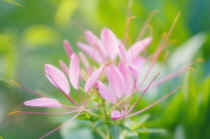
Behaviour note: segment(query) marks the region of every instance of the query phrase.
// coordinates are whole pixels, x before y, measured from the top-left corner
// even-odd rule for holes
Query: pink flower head
[[[87,44],[80,42],[77,43],[78,47],[81,49],[88,55],[92,58],[99,63],[103,63],[109,60],[114,61],[115,61],[116,58],[118,53],[118,48],[120,44],[120,42],[113,32],[109,29],[108,28],[104,28],[101,33],[101,35],[100,39],[95,36],[91,31],[86,31],[85,34],[86,40],[87,40],[89,44]]]
[[[70,50],[67,54],[70,56],[70,60],[71,60],[69,68],[66,65],[63,61],[59,61],[61,67],[63,71],[63,72],[55,66],[48,64],[45,65],[45,71],[44,71],[48,80],[57,88],[62,92],[65,97],[69,100],[71,104],[64,104],[55,99],[51,98],[49,98],[29,89],[28,89],[13,81],[14,83],[23,88],[39,96],[40,97],[35,99],[29,100],[24,102],[24,105],[28,106],[37,107],[57,108],[59,109],[68,110],[68,112],[51,113],[31,112],[13,112],[9,114],[17,113],[38,114],[67,114],[76,113],[76,115],[74,116],[68,121],[57,128],[51,131],[40,138],[41,139],[62,127],[73,120],[74,119],[82,112],[86,112],[96,108],[97,107],[95,107],[88,109],[86,108],[88,101],[89,103],[88,97],[88,93],[91,88],[95,86],[99,79],[104,69],[108,64],[103,64],[101,67],[91,74],[89,74],[89,78],[85,84],[85,87],[86,93],[84,98],[82,98],[80,92],[79,88],[80,76],[80,64],[78,56],[74,53],[70,53]],[[81,103],[81,106],[71,97],[70,92],[70,87],[69,80],[74,89],[78,91],[78,95]],[[69,47],[67,42],[65,42],[67,46],[66,45],[67,49]]]
[[[88,44],[80,42],[77,43],[78,47],[81,49],[95,61],[99,63],[95,65],[91,65],[85,55],[81,51],[78,55],[74,53],[73,49],[68,41],[64,41],[64,47],[70,62],[68,67],[64,62],[60,60],[59,63],[62,70],[50,64],[45,64],[45,73],[49,81],[69,100],[69,104],[64,103],[55,99],[44,96],[36,92],[26,88],[14,82],[17,85],[39,96],[40,97],[32,100],[25,101],[23,105],[35,107],[59,108],[68,112],[52,113],[28,112],[20,112],[18,113],[39,114],[67,114],[76,113],[70,120],[40,138],[41,139],[62,127],[74,119],[79,115],[84,112],[84,113],[94,109],[103,104],[104,109],[104,113],[107,113],[107,108],[111,106],[111,108],[108,112],[112,120],[117,120],[127,118],[141,113],[167,98],[175,92],[180,86],[169,93],[143,109],[133,112],[134,109],[148,89],[159,85],[187,71],[188,69],[193,63],[189,64],[170,74],[155,81],[158,75],[160,74],[158,70],[153,70],[159,56],[164,49],[171,31],[170,30],[166,38],[157,49],[152,56],[147,57],[141,54],[150,44],[152,40],[151,36],[136,42],[130,48],[126,49],[126,43],[123,44],[110,29],[104,28],[101,32],[100,39],[90,31],[85,31],[85,37],[88,43]],[[80,102],[76,102],[70,93],[72,90],[77,91]],[[87,108],[92,100],[94,105],[101,101],[100,97],[104,99],[100,104],[92,108]],[[146,72],[142,72],[146,64],[150,65],[146,68]],[[111,104],[107,105],[103,102],[111,102]],[[94,113],[95,116],[101,118],[101,117]],[[144,86],[146,81],[150,81]],[[155,74],[152,74],[152,69]],[[137,98],[132,96],[138,96]]]

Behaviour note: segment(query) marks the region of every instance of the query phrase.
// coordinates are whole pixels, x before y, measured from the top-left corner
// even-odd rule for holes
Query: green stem
[[[105,129],[106,127],[107,139],[111,139],[111,134],[109,128],[109,124],[108,126],[109,121],[107,113],[105,106],[104,100],[102,100],[102,105],[103,103],[102,110],[103,108],[104,117],[106,124],[106,126]]]

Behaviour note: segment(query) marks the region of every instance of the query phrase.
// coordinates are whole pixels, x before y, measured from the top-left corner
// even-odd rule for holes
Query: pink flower
[[[16,112],[12,112],[8,115],[16,113],[39,114],[67,114],[76,113],[76,115],[74,116],[68,121],[63,124],[57,128],[51,131],[40,138],[41,139],[62,127],[73,120],[74,119],[82,112],[90,111],[91,110],[97,108],[97,106],[90,109],[86,108],[87,104],[90,100],[88,100],[88,94],[91,88],[95,86],[97,83],[104,69],[108,64],[107,63],[103,64],[100,68],[93,72],[88,79],[85,84],[85,89],[86,93],[84,98],[82,98],[80,92],[79,88],[80,76],[80,64],[78,56],[74,53],[70,47],[70,45],[66,40],[64,43],[66,50],[67,54],[69,57],[71,62],[69,68],[66,65],[63,61],[59,61],[61,67],[63,71],[63,72],[55,66],[48,64],[45,65],[45,71],[46,76],[51,83],[62,92],[65,97],[69,100],[71,104],[68,105],[58,101],[58,100],[51,98],[49,98],[29,89],[28,89],[13,81],[15,84],[39,96],[40,97],[32,100],[24,101],[24,105],[28,106],[37,107],[57,108],[60,109],[66,110],[69,112],[52,113],[30,112],[22,112],[18,111]],[[74,89],[78,91],[78,97],[80,98],[81,102],[81,106],[71,97],[70,92],[70,82]]]
[[[147,91],[148,89],[159,85],[187,71],[192,64],[187,65],[172,73],[156,81],[155,80],[160,73],[157,71],[153,78],[150,82],[146,87],[142,87],[145,81],[149,77],[158,58],[160,54],[164,48],[170,32],[162,44],[156,51],[153,55],[153,60],[149,59],[140,55],[147,47],[152,41],[152,36],[134,43],[127,51],[123,45],[109,29],[106,28],[102,30],[101,39],[98,39],[92,32],[88,31],[85,32],[85,36],[89,44],[88,45],[80,42],[79,41],[78,45],[82,50],[90,56],[92,56],[94,60],[100,63],[100,64],[107,60],[111,60],[112,64],[108,66],[105,70],[106,75],[107,79],[107,83],[99,81],[96,86],[100,94],[106,101],[114,104],[114,108],[118,108],[118,105],[120,110],[116,110],[116,109],[111,112],[111,117],[114,121],[122,118],[126,118],[140,113],[150,108],[174,93],[178,89],[175,89],[165,96],[161,98],[147,107],[137,112],[131,113],[134,108],[139,102],[142,97]],[[138,99],[132,105],[131,103],[132,95],[138,91],[142,92]],[[145,62],[149,63],[149,66],[145,74],[141,72]],[[117,63],[117,56],[119,56],[119,60]]]

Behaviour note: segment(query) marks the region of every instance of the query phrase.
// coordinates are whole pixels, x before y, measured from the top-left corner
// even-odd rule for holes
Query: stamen
[[[138,103],[143,96],[149,88],[153,82],[158,76],[160,73],[158,73],[152,80],[143,92],[137,100],[133,105],[128,111],[126,114],[130,113]]]
[[[168,56],[168,55],[170,51],[167,51],[164,56],[163,61],[165,61]]]
[[[47,115],[52,115],[50,114],[54,115],[55,114],[56,115],[69,114],[81,111],[79,110],[76,110],[68,112],[54,113],[48,113],[34,112],[25,112],[17,111],[11,112],[8,114],[6,115],[9,116],[13,114],[19,113],[30,114],[38,114],[42,115],[40,114]]]
[[[151,104],[145,108],[139,111],[134,113],[127,116],[125,117],[127,118],[141,113],[147,110],[157,104],[165,99],[174,93],[179,89],[183,88],[187,88],[185,86],[181,86],[179,87],[178,87],[163,97]]]
[[[152,88],[165,82],[179,75],[184,73],[190,69],[188,67],[192,65],[194,63],[190,64],[186,66],[185,67],[178,70],[172,73],[161,79],[160,79],[153,83],[151,83],[153,84],[149,87]],[[140,91],[141,91],[145,89],[146,87],[139,90]]]
[[[156,71],[160,71],[159,70],[162,66],[169,54],[169,51],[167,51],[164,56],[162,61],[161,62],[158,66],[156,70]]]
[[[191,71],[195,72],[195,69],[191,67],[192,68],[188,68],[188,70],[193,70]]]
[[[12,1],[13,0],[3,0],[5,1],[15,5],[23,8],[24,6],[23,7],[20,3]]]
[[[143,129],[142,133],[144,133],[146,131],[146,127],[144,125],[140,125],[144,128]]]
[[[24,87],[15,81],[14,80],[10,80],[11,82],[20,87],[24,89],[37,95],[41,97],[46,97],[36,92],[29,89],[25,87]]]
[[[127,41],[128,39],[129,42],[131,46],[132,42],[130,37],[126,32],[125,36]]]
[[[149,33],[150,35],[148,36],[153,36],[154,29],[152,29],[154,28],[150,25],[149,24],[147,28],[149,29]]]
[[[64,126],[76,118],[81,112],[78,113],[72,118],[71,119],[60,126],[49,132],[40,138],[38,139],[42,139],[50,134]]]
[[[203,58],[200,58],[196,59],[196,62],[204,62],[204,59]]]
[[[78,95],[78,96],[80,100],[81,105],[82,103],[82,97],[79,87],[78,89],[78,93],[77,91]]]
[[[19,113],[30,114],[34,114],[47,115],[52,115],[50,114],[54,115],[58,115],[69,114],[81,111],[79,110],[76,110],[68,112],[56,113],[48,113],[34,112],[21,112]]]
[[[3,36],[0,36],[0,38],[1,38],[11,43],[13,42],[9,39]]]
[[[21,113],[21,111],[13,111],[15,112],[11,112],[6,115],[9,116],[17,113]]]
[[[147,70],[146,74],[141,82],[139,87],[141,87],[141,86],[149,75],[151,70],[152,70],[152,69],[158,58],[163,50],[165,46],[167,41],[168,41],[170,34],[171,36],[172,31],[174,28],[179,16],[180,16],[181,13],[179,11],[169,31],[167,35],[166,36],[165,40],[162,40],[161,38],[161,43],[162,41],[164,42],[159,44],[161,44],[159,48],[157,50],[154,55],[154,58],[149,66],[148,70]]]
[[[137,37],[137,41],[141,40],[141,39],[143,36],[146,30],[149,25],[149,23],[154,15],[159,12],[159,10],[155,10],[152,12],[151,13],[147,19],[140,33],[139,34],[138,39]]]
[[[125,34],[128,34],[129,30],[129,28],[130,22],[132,18],[131,19],[132,15],[131,17],[131,11],[133,3],[133,0],[129,0],[128,3],[128,8],[126,18],[125,30]],[[126,46],[127,40],[125,35],[124,37],[124,41],[123,42],[125,48]]]
[[[97,46],[95,41],[94,43],[94,49],[92,58],[92,62],[91,62],[93,66],[93,63],[95,59],[95,54]]]
[[[121,104],[123,103],[120,101],[118,102],[113,106],[116,107]]]
[[[112,64],[112,61],[107,61],[105,64],[105,66],[108,66]]]
[[[90,92],[94,92],[99,93],[97,89],[93,89],[93,90],[88,91]]]

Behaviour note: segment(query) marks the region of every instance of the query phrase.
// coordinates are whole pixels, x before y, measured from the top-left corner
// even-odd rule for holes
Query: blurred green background
[[[61,115],[60,120],[54,116],[18,114],[7,116],[7,113],[18,110],[25,111],[46,111],[46,109],[27,108],[23,106],[23,102],[36,97],[31,93],[11,84],[9,80],[14,80],[33,90],[40,90],[44,92],[57,94],[58,92],[47,80],[43,72],[43,66],[48,63],[58,66],[58,60],[61,59],[68,63],[68,60],[63,48],[63,40],[66,39],[70,41],[75,51],[79,51],[75,45],[77,41],[84,41],[83,32],[88,29],[99,35],[102,28],[108,27],[114,31],[119,38],[123,38],[125,30],[125,24],[128,5],[128,0],[28,0],[0,0],[0,101],[0,138],[9,139],[34,139],[39,137],[58,126],[68,118]],[[152,32],[154,39],[149,50],[150,53],[156,48],[163,33],[168,31],[174,20],[178,12],[182,13],[177,23],[169,40],[170,44],[168,48],[171,52],[178,50],[183,43],[191,38],[195,35],[202,33],[200,38],[194,39],[186,51],[195,49],[197,51],[178,56],[177,58],[182,64],[182,60],[190,57],[191,62],[197,58],[202,57],[205,61],[194,66],[196,72],[190,72],[181,76],[176,81],[178,85],[188,85],[190,89],[184,89],[180,91],[175,95],[164,102],[145,112],[143,116],[150,115],[143,125],[148,129],[145,133],[139,130],[136,138],[151,139],[205,139],[210,138],[210,86],[210,19],[209,15],[210,11],[210,0],[204,0],[133,0],[133,5],[131,9],[132,15],[137,17],[131,21],[129,35],[134,43],[144,23],[151,12],[158,9],[160,12],[154,16],[150,24],[152,28]],[[47,137],[48,139],[69,138],[63,132],[58,131]],[[147,105],[152,102],[148,96],[144,98],[145,100],[142,105]],[[168,93],[167,89],[160,88],[161,92]],[[169,89],[173,88],[171,84],[167,84]],[[78,135],[71,138],[80,138]],[[77,132],[71,133],[76,135]],[[167,65],[174,65],[170,63]]]

